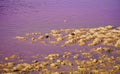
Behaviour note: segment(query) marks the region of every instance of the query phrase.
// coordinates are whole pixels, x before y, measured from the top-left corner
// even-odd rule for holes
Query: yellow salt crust
[[[80,74],[80,72],[78,71],[71,71],[73,72],[69,72],[69,74]]]
[[[78,68],[77,66],[78,70],[85,71],[87,71],[87,68],[85,68],[78,66]]]
[[[92,49],[92,51],[91,52],[87,52],[83,51],[79,53],[81,54],[86,57],[86,56],[89,57],[88,60],[80,60],[76,58],[78,58],[77,54],[73,55],[70,54],[72,53],[66,53],[63,55],[64,57],[65,58],[61,57],[61,58],[66,60],[60,60],[59,56],[58,56],[51,54],[45,57],[46,58],[48,62],[44,62],[40,63],[39,62],[31,64],[27,64],[27,65],[23,63],[23,64],[24,65],[20,64],[21,65],[23,69],[20,69],[20,71],[36,71],[46,69],[49,65],[49,67],[53,66],[53,67],[55,66],[51,64],[64,65],[73,66],[75,65],[67,58],[66,57],[72,58],[71,57],[75,59],[73,60],[77,66],[80,66],[78,71],[76,70],[75,70],[70,73],[75,74],[79,73],[77,74],[83,73],[81,74],[86,74],[86,70],[87,72],[91,70],[92,73],[96,73],[107,74],[108,72],[113,74],[120,71],[120,67],[118,63],[115,62],[118,62],[120,60],[119,57],[115,58],[115,56],[110,56],[106,55],[103,53],[101,52],[112,52],[112,54],[119,54],[118,50],[114,50],[110,48],[99,47]],[[38,38],[35,37],[38,41],[40,36],[43,36],[43,39],[40,40],[43,40],[44,42],[44,36],[49,35],[51,39],[49,40],[51,43],[52,39],[56,39],[56,44],[59,44],[60,41],[63,41],[63,46],[66,42],[66,46],[68,45],[72,45],[78,43],[76,44],[80,44],[80,46],[85,45],[86,45],[88,41],[90,41],[92,42],[87,45],[92,44],[90,45],[95,46],[99,44],[109,46],[113,46],[118,48],[120,43],[119,39],[120,37],[120,29],[116,29],[112,26],[108,25],[109,26],[95,28],[91,28],[85,29],[87,28],[79,29],[68,29],[54,30],[49,33],[45,33],[45,35],[38,35]],[[43,74],[47,74],[54,73],[54,72],[47,70],[45,71],[47,72],[43,72]],[[10,67],[15,66],[11,63],[9,63],[1,66],[5,66],[8,65],[8,67]],[[8,68],[4,68],[4,71],[9,72],[11,72],[12,71]],[[100,56],[97,59],[93,57],[91,57],[95,54]],[[30,37],[32,38],[33,37],[37,35],[38,34],[33,33]],[[106,70],[107,67],[110,67],[110,70]],[[90,53],[93,51],[95,51],[95,53],[93,54]],[[6,60],[10,58],[8,57],[6,57]],[[13,71],[17,71],[19,69],[16,69]],[[25,38],[29,39],[26,35]],[[31,66],[32,67],[25,67],[26,66]],[[17,66],[16,64],[15,69]],[[83,71],[84,73],[80,72]],[[23,36],[22,36],[20,37],[25,37]],[[33,67],[35,68],[33,69],[34,68],[30,68]],[[100,67],[97,66],[99,65]],[[61,66],[63,67],[65,66]],[[97,52],[99,53],[96,53]],[[51,60],[53,61],[50,61]]]
[[[50,64],[50,67],[53,68],[57,68],[58,70],[59,67],[57,63],[54,63]]]
[[[51,30],[51,32],[49,33],[45,33],[46,36],[46,34],[51,37],[49,38],[48,43],[55,44],[59,44],[60,41],[63,41],[62,46],[66,46],[71,45],[78,43],[81,47],[82,46],[86,45],[86,42],[90,41],[94,41],[93,42],[88,44],[88,46],[95,46],[99,44],[103,45],[110,46],[120,47],[119,45],[120,41],[119,43],[120,33],[120,29],[114,28],[113,26],[109,25],[108,26],[95,28],[88,28],[72,29],[65,29],[55,30]],[[44,40],[44,34],[43,36],[37,33],[33,33],[31,37],[33,36],[33,37],[37,35],[38,35],[38,38],[34,39],[37,41],[42,40]],[[29,39],[28,37],[24,36],[17,36],[16,38],[20,40],[25,40]],[[55,37],[56,41],[51,40],[54,39]],[[33,42],[33,39],[32,40]]]
[[[117,43],[116,41],[115,47],[120,47],[120,39],[118,41],[117,39]]]
[[[40,36],[39,35],[38,40],[40,40],[44,39],[44,36]]]
[[[50,74],[62,74],[64,73],[58,72],[53,72]]]
[[[107,29],[113,29],[114,27],[110,25],[104,27]]]
[[[59,42],[65,39],[61,38],[63,37],[58,37],[57,40]]]
[[[61,31],[59,30],[51,30],[51,33],[54,34],[60,34]]]
[[[78,59],[80,55],[79,54],[75,54],[73,57],[74,59]]]
[[[96,37],[93,41],[93,43],[87,45],[92,46],[98,45],[101,41],[101,39],[97,38]]]
[[[50,34],[54,37],[62,37],[64,35],[60,34]]]
[[[8,57],[5,57],[5,60],[17,59],[21,59],[22,58],[17,55],[12,55]]]
[[[63,60],[58,59],[57,58],[56,63],[60,64]]]
[[[68,34],[69,33],[73,32],[75,30],[73,29],[63,29],[62,31]]]
[[[27,38],[22,36],[16,36],[16,39],[23,40],[27,40]]]
[[[112,52],[114,49],[103,47],[99,47],[97,48],[93,48],[92,50],[100,53],[103,52]]]
[[[61,63],[61,65],[64,65],[73,66],[73,63],[69,60],[63,60]]]
[[[72,54],[71,52],[64,52],[64,55],[61,57],[65,58],[69,58]]]
[[[84,46],[86,44],[84,40],[82,39],[81,38],[78,42],[78,43],[80,46]]]
[[[42,69],[42,72],[39,72],[39,74],[50,74],[52,72],[50,70],[46,69]]]
[[[58,54],[49,54],[49,55],[44,58],[46,59],[53,60],[61,56]]]
[[[75,43],[74,39],[72,39],[67,41],[66,40],[65,45],[70,45]]]
[[[117,60],[116,60],[114,56],[102,55],[101,57],[100,55],[98,59],[92,58],[91,58],[88,60],[83,60],[75,59],[74,61],[77,65],[75,66],[79,67],[77,69],[79,70],[70,71],[72,72],[70,73],[75,73],[75,71],[79,72],[77,73],[82,73],[82,72],[86,73],[90,72],[93,73],[101,72],[99,73],[108,73],[106,72],[113,73],[118,72],[120,70],[120,66],[119,64],[115,64],[117,63],[115,62],[119,60],[119,57],[117,57]],[[5,67],[3,70],[3,71],[8,72],[27,72],[38,71],[48,69],[42,73],[48,74],[46,73],[50,74],[48,73],[54,73],[54,71],[52,70],[50,71],[48,67],[50,67],[52,69],[60,69],[62,66],[62,68],[66,66],[71,66],[69,67],[74,68],[74,66],[73,62],[67,59],[63,60],[57,59],[54,61],[49,62],[51,61],[44,62],[46,61],[40,62],[36,62],[32,64],[27,63],[23,63],[15,65],[14,66],[14,62],[9,62],[3,65],[0,66]],[[87,56],[91,55],[90,52],[83,52],[85,51],[81,52],[83,56],[84,55]],[[50,54],[47,56],[58,56],[57,52],[56,54]],[[70,55],[71,55],[71,52],[65,52],[65,54]],[[108,67],[112,67],[111,68],[110,70],[103,69]],[[101,68],[97,67],[97,65],[101,66]],[[79,54],[76,54],[73,56],[77,55]],[[61,73],[60,71],[59,73]],[[94,68],[91,68],[92,67]],[[12,69],[9,69],[10,68]]]
[[[10,68],[15,66],[15,62],[8,62],[7,65],[7,67],[11,67]]]
[[[69,52],[67,51],[63,53],[66,55],[72,55],[72,52]]]

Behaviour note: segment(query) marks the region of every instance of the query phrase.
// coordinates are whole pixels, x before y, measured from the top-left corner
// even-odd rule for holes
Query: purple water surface
[[[114,26],[120,26],[120,0],[0,0],[0,59],[3,60],[4,58],[4,56],[8,56],[12,54],[18,54],[22,56],[26,56],[29,61],[28,55],[29,56],[31,56],[37,54],[47,54],[53,52],[53,53],[57,52],[61,52],[65,51],[65,50],[60,50],[63,49],[69,50],[67,49],[73,49],[76,47],[60,48],[59,46],[55,46],[55,47],[49,45],[47,46],[42,45],[38,43],[36,44],[31,44],[28,42],[20,41],[15,39],[15,36],[20,35],[24,35],[25,33],[32,32],[48,32],[53,29],[59,29],[72,28],[91,27],[96,27],[108,25],[110,24]],[[64,24],[64,20],[67,20],[66,24],[65,22]]]

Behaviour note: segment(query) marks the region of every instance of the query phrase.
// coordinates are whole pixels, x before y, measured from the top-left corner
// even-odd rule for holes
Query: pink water
[[[36,54],[46,55],[49,53],[61,52],[61,53],[66,50],[71,50],[77,48],[75,47],[72,47],[62,48],[59,46],[54,46],[54,47],[49,45],[45,46],[38,43],[34,44],[30,44],[29,42],[25,42],[21,41],[15,39],[15,36],[20,35],[24,35],[25,33],[32,32],[48,32],[53,29],[59,29],[72,28],[91,27],[96,27],[108,25],[110,24],[114,26],[120,26],[120,1],[118,0],[91,0],[93,1],[87,0],[0,0],[0,59],[5,62],[4,59],[5,56],[8,56],[12,54],[17,54],[26,58],[26,61],[30,61],[31,59],[30,57]],[[65,22],[64,24],[64,20],[67,20],[66,24]],[[76,47],[78,48],[78,49],[81,47]]]

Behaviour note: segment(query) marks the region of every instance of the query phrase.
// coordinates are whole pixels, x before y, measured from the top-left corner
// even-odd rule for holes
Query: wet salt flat
[[[16,39],[16,36],[25,36],[25,34],[30,33],[38,33],[40,32],[44,34],[44,33],[48,33],[52,30],[69,29],[90,28],[94,28],[103,27],[109,25],[111,25],[115,27],[115,29],[119,26],[120,22],[120,8],[119,0],[110,0],[102,1],[104,0],[99,1],[79,0],[72,1],[66,0],[51,0],[53,1],[47,0],[48,1],[40,0],[0,0],[0,72],[14,72],[9,69],[10,68],[19,64],[28,63],[23,65],[32,67],[37,64],[40,65],[39,63],[42,62],[47,62],[54,57],[56,59],[52,61],[54,62],[47,63],[47,67],[43,68],[38,71],[36,70],[40,68],[34,69],[35,73],[31,71],[33,70],[32,68],[29,72],[33,74],[38,74],[39,72],[44,74],[48,74],[46,72],[49,74],[62,74],[56,72],[63,72],[63,74],[69,74],[71,71],[71,74],[79,74],[78,70],[82,73],[80,74],[85,74],[91,71],[96,73],[100,71],[103,72],[104,74],[104,70],[106,70],[105,74],[108,74],[113,71],[119,74],[120,70],[119,62],[118,62],[120,58],[119,57],[120,54],[119,47],[109,46],[112,48],[116,50],[111,53],[107,53],[108,49],[104,48],[105,49],[99,48],[100,46],[101,45],[95,46],[100,52],[95,51],[91,51],[92,47],[84,46],[80,46],[76,44],[71,46],[61,47],[61,44],[56,45],[48,44],[44,44],[44,41],[37,42],[33,43],[32,44],[30,40],[26,41],[23,41]],[[89,63],[93,62],[94,64],[98,64],[102,63],[101,59],[103,59],[104,57],[104,61],[108,62],[109,60],[112,61],[108,63],[108,65],[112,63],[113,65],[109,67],[110,69],[106,67],[105,63],[103,63],[100,70],[100,66],[98,66],[99,68],[95,70],[96,66],[95,66],[91,70],[91,65],[94,65]],[[57,57],[56,55],[51,58],[45,59],[50,54],[57,54]],[[62,66],[63,65],[65,60],[68,60],[69,64]],[[14,69],[15,73],[20,73],[21,69],[20,70]],[[89,69],[86,70],[86,65],[84,66],[80,64],[83,64],[86,63]],[[89,56],[93,56],[95,57],[91,59],[91,61]],[[90,61],[85,62],[83,61],[85,60],[89,60]],[[104,65],[106,69],[102,70]],[[55,63],[58,62],[63,62],[61,63],[57,64]],[[101,53],[101,51],[106,51],[104,52]],[[10,62],[15,62],[13,63],[8,63]],[[13,64],[14,65],[12,67],[11,64]],[[73,33],[70,35],[74,35]],[[61,40],[60,38],[57,40]],[[46,39],[46,41],[50,41],[48,40]],[[53,72],[49,72],[49,70],[51,71]],[[104,47],[110,47],[106,46]],[[75,60],[78,59],[80,60]]]

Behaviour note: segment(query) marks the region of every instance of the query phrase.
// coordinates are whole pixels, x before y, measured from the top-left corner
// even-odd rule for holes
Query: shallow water
[[[46,55],[50,53],[61,52],[61,53],[67,50],[72,49],[70,50],[77,48],[73,46],[73,47],[62,48],[59,46],[54,46],[54,47],[50,45],[42,45],[38,43],[34,44],[30,44],[29,42],[25,42],[19,41],[15,39],[15,36],[20,35],[24,35],[25,33],[38,32],[48,32],[53,29],[59,29],[72,28],[91,27],[105,26],[106,25],[111,24],[114,26],[120,26],[120,1],[118,0],[105,0],[107,1],[102,0],[98,1],[94,0],[93,1],[87,0],[77,0],[73,1],[67,0],[42,0],[0,0],[0,57],[1,61],[6,62],[4,59],[5,56],[8,56],[13,54],[17,54],[24,57],[25,58],[27,62],[31,61],[31,58],[28,58],[36,54],[41,54]],[[67,20],[67,22],[64,22],[64,20]]]

